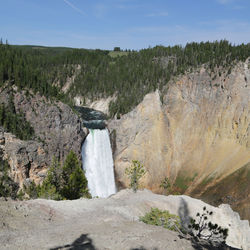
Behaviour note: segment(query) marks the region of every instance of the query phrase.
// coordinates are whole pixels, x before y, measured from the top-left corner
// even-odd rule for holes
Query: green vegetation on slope
[[[64,162],[63,166],[57,161],[54,159],[52,164],[48,172],[47,176],[41,185],[36,186],[34,182],[31,182],[29,186],[25,187],[25,192],[32,198],[44,198],[57,200],[66,199],[72,200],[84,197],[90,198],[91,197],[88,190],[87,185],[88,184],[87,180],[75,153],[72,151],[70,151],[66,158],[65,162]]]
[[[179,46],[167,47],[159,46],[139,51],[116,51],[112,52],[108,51],[64,48],[53,48],[37,46],[13,46],[0,44],[0,85],[6,82],[17,85],[20,89],[27,88],[31,88],[35,92],[39,91],[40,93],[49,97],[55,97],[65,101],[71,101],[77,94],[86,99],[94,100],[101,97],[106,97],[116,95],[117,99],[110,104],[110,110],[111,116],[127,113],[140,102],[146,94],[157,88],[164,92],[168,83],[172,77],[182,74],[188,70],[193,70],[204,63],[211,73],[219,68],[223,71],[230,73],[232,67],[236,62],[246,60],[250,55],[250,44],[235,46],[224,40],[213,42],[189,43],[185,47]],[[75,76],[74,81],[66,95],[62,94],[61,89],[69,77]],[[80,69],[76,75],[76,68]]]
[[[0,197],[10,197],[14,199],[17,197],[18,185],[18,184],[13,181],[9,176],[9,172],[10,166],[9,166],[7,161],[3,160],[1,156],[0,159]]]
[[[91,198],[87,186],[88,183],[84,173],[78,160],[76,154],[72,151],[70,151],[63,165],[61,165],[58,161],[54,159],[45,179],[41,185],[35,185],[34,181],[33,181],[26,185],[24,185],[24,190],[20,190],[18,194],[19,187],[18,183],[15,183],[9,175],[10,167],[7,162],[0,157],[0,197],[10,197],[14,199],[18,198],[23,199],[25,196],[25,192],[31,199],[39,198],[43,198],[56,200],[69,199],[69,200],[78,199],[82,197]]]
[[[228,176],[224,178],[218,182],[210,179],[210,184],[212,180],[216,183],[213,186],[209,187],[202,193],[199,192],[202,188],[204,191],[204,186],[199,186],[194,190],[193,190],[191,195],[196,198],[199,198],[208,203],[212,205],[217,206],[222,203],[226,203],[230,205],[232,209],[237,211],[242,219],[246,219],[250,221],[250,199],[248,198],[250,193],[250,163],[248,163],[242,167]],[[201,185],[204,183],[204,185],[208,184],[207,180],[210,178],[204,180],[206,182],[202,182]]]
[[[17,113],[14,105],[12,97],[8,105],[2,104],[0,104],[0,126],[3,126],[6,131],[11,133],[15,135],[20,139],[23,140],[27,140],[31,139],[34,135],[34,130],[30,124],[25,118],[24,114],[21,113]]]

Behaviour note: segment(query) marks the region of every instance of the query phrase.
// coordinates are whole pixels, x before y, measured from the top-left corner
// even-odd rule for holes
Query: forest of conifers
[[[110,51],[100,50],[95,50],[33,46],[16,46],[0,43],[0,87],[6,84],[16,85],[20,89],[31,89],[35,92],[39,92],[49,98],[55,98],[70,103],[77,94],[87,99],[94,100],[98,98],[111,96],[115,94],[117,97],[116,101],[110,103],[110,110],[111,116],[123,114],[128,112],[140,102],[146,94],[157,89],[162,90],[167,84],[172,77],[182,74],[188,70],[192,70],[203,64],[212,72],[216,69],[225,70],[230,73],[232,67],[236,62],[246,60],[250,55],[250,44],[232,45],[227,41],[223,40],[214,42],[189,43],[185,47],[181,46],[166,47],[162,46],[157,46],[153,48],[143,49],[139,51],[130,51],[124,52],[124,57],[119,51],[119,56],[111,56]],[[62,93],[62,88],[66,82],[67,78],[75,75],[74,82],[66,93]]]

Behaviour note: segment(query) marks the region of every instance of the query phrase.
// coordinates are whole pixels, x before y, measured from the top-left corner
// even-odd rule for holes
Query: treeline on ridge
[[[0,43],[0,84],[8,83],[14,84],[21,89],[28,88],[40,93],[48,97],[54,97],[66,102],[72,102],[73,98],[78,95],[82,97],[86,100],[94,100],[102,97],[106,97],[116,95],[117,99],[110,103],[110,110],[111,116],[123,114],[128,112],[140,102],[146,94],[156,89],[163,90],[171,78],[184,73],[188,70],[192,70],[203,64],[212,72],[216,69],[222,68],[226,69],[230,73],[231,68],[236,62],[246,60],[250,55],[250,44],[243,44],[236,46],[231,44],[226,40],[211,42],[189,43],[184,47],[179,45],[170,47],[158,46],[138,51],[127,51],[124,56],[110,57],[110,51],[79,49],[38,47],[30,46],[11,46],[7,44]],[[66,94],[62,93],[62,88],[68,79],[74,75],[74,82],[70,87]]]

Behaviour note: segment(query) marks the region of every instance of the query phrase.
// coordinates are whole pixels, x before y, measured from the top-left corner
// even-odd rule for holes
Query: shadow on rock
[[[74,250],[82,250],[80,249],[89,250],[96,250],[92,242],[92,239],[88,237],[88,234],[83,234],[78,238],[77,238],[73,243],[61,246],[60,246],[53,248],[49,249],[52,250],[57,250],[61,249]]]
[[[147,249],[141,246],[141,247],[137,248],[133,248],[129,250],[147,250]],[[159,250],[157,248],[153,248],[153,250]]]
[[[189,226],[191,221],[191,218],[189,214],[188,205],[186,201],[182,198],[181,197],[180,205],[178,210],[178,214],[180,218],[183,232],[178,236],[181,238],[185,238],[191,241],[192,245],[193,248],[197,250],[206,250],[204,249],[211,250],[239,250],[241,249],[231,247],[223,243],[222,242],[219,246],[215,246],[211,244],[213,243],[205,240],[201,240],[197,241],[193,238],[191,237],[186,237],[186,235],[191,233],[190,230]]]
[[[242,250],[238,248],[234,248],[229,246],[225,244],[221,244],[220,246],[213,246],[204,241],[204,242],[201,241],[197,242],[193,240],[191,240],[192,244],[192,247],[196,250]]]
[[[189,231],[190,219],[188,207],[187,202],[182,198],[181,197],[180,205],[178,210],[178,214],[180,218],[181,222],[181,225],[183,229],[187,232]]]

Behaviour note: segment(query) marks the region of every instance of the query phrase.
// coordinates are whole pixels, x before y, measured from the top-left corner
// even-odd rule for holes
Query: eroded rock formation
[[[161,103],[159,91],[148,94],[144,99],[135,109],[118,120],[114,120],[109,123],[110,132],[116,131],[116,149],[114,154],[116,177],[121,186],[128,187],[128,181],[124,173],[125,168],[129,166],[132,160],[140,160],[148,171],[143,181],[143,185],[155,192],[162,193],[163,191],[160,187],[161,181],[166,177],[170,180],[176,191],[202,198],[203,193],[240,169],[245,168],[250,158],[249,141],[249,114],[250,78],[249,61],[235,65],[230,75],[226,72],[222,73],[216,77],[203,68],[173,80]],[[246,189],[242,188],[244,203],[249,202],[250,196]],[[241,196],[238,190],[230,195],[238,202]],[[249,169],[245,179],[249,188],[250,177]],[[250,219],[250,213],[249,209],[243,213],[244,217]],[[227,197],[227,190],[219,198]]]

